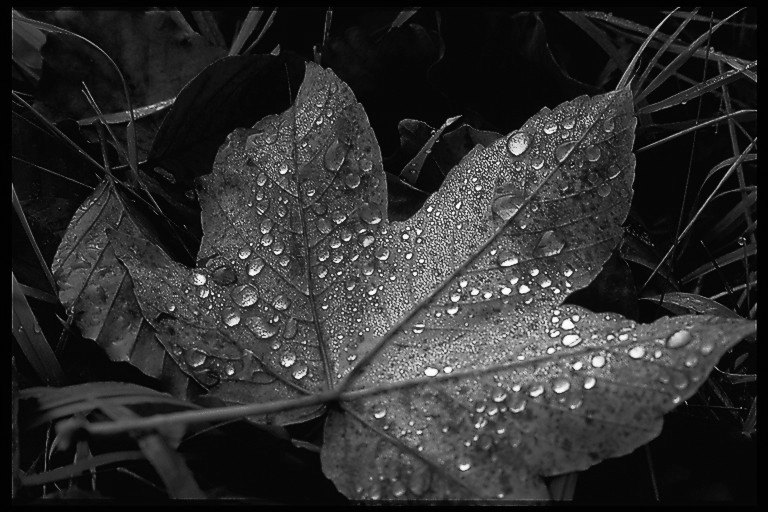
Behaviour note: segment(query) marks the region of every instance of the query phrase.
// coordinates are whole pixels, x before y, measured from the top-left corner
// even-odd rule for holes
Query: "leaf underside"
[[[235,130],[219,152],[212,173],[199,181],[204,236],[195,270],[176,263],[152,242],[119,230],[109,239],[129,270],[142,311],[176,361],[223,401],[247,403],[298,397],[336,387],[342,380],[353,393],[328,415],[322,457],[324,471],[348,497],[410,499],[481,498],[539,499],[548,497],[541,477],[583,469],[605,458],[625,454],[659,434],[662,415],[692,394],[724,351],[755,329],[752,322],[704,316],[665,318],[643,326],[616,314],[597,314],[580,307],[561,304],[566,295],[591,283],[620,239],[631,200],[635,161],[632,151],[635,123],[629,89],[590,98],[582,97],[534,115],[521,129],[484,148],[476,147],[448,175],[440,189],[408,221],[390,222],[387,218],[386,182],[379,148],[364,111],[348,87],[329,71],[309,63],[295,104],[281,115],[266,117],[249,130]],[[262,419],[286,424],[321,414],[323,408],[284,411]]]

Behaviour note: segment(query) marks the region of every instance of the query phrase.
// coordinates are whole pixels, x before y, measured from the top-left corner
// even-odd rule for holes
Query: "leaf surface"
[[[294,105],[283,114],[264,118],[250,130],[235,130],[218,153],[213,172],[199,181],[204,235],[196,269],[181,266],[151,242],[117,231],[111,241],[132,275],[141,309],[178,362],[208,384],[214,397],[241,403],[293,398],[333,388],[348,390],[341,403],[329,412],[321,456],[324,470],[346,496],[354,498],[485,498],[540,499],[548,497],[541,477],[581,470],[605,458],[625,454],[659,434],[662,415],[692,394],[724,351],[755,329],[753,322],[689,315],[640,325],[617,314],[596,313],[563,302],[566,295],[591,283],[621,238],[631,199],[635,161],[632,149],[636,122],[629,89],[590,98],[584,96],[538,113],[516,131],[483,148],[478,145],[449,172],[440,189],[408,220],[393,223],[387,219],[386,181],[376,140],[363,110],[348,87],[329,71],[309,63]],[[286,411],[265,419],[283,423],[297,422],[323,412],[320,408]]]

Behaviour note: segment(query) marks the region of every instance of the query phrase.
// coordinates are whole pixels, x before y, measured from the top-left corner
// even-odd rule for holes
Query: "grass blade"
[[[640,101],[660,86],[678,69],[689,60],[696,50],[703,44],[728,20],[744,9],[740,9],[715,25],[709,30],[702,34],[687,47],[685,51],[679,54],[650,82],[646,88],[637,95],[635,99],[636,103]],[[705,59],[709,59],[709,52],[706,53]]]
[[[38,323],[36,318],[19,286],[15,276],[12,271],[12,331],[16,340],[25,356],[43,382],[49,385],[59,385],[64,382],[64,374],[59,362]]]
[[[186,499],[205,498],[205,495],[199,487],[181,455],[171,447],[165,437],[158,432],[143,434],[137,434],[136,440],[143,454],[161,478],[170,497],[177,499]],[[123,406],[102,406],[101,408],[112,420],[117,421],[124,419],[139,417],[134,412]]]
[[[641,288],[642,289],[646,288],[657,272],[670,256],[681,239],[686,236],[705,208],[709,204],[730,175],[734,172],[738,164],[740,164],[756,144],[758,139],[756,137],[734,162],[725,174],[714,190],[694,215],[680,234],[676,236],[676,239],[672,245],[653,271]]]
[[[244,20],[242,25],[231,46],[228,54],[229,56],[238,55],[247,40],[251,35],[255,29],[263,15],[263,9],[256,7],[250,9]]]
[[[390,31],[401,26],[413,16],[417,13],[420,8],[418,6],[417,8],[407,9],[400,11],[396,17],[392,22],[388,30]]]
[[[650,72],[658,61],[660,57],[664,54],[669,47],[677,38],[682,31],[696,14],[700,8],[696,8],[689,13],[676,29],[674,33],[669,36],[666,41],[656,52],[638,80],[635,86],[637,92],[641,89]],[[677,14],[684,14],[682,13],[676,13],[677,8],[669,14],[668,17]],[[650,39],[645,40],[650,42]]]
[[[703,122],[697,123],[690,127],[682,130],[635,150],[635,154],[658,146],[699,129],[718,124],[724,121],[730,121],[732,118],[739,117],[745,118],[749,120],[756,119],[758,111],[753,109],[746,109],[735,112],[731,112],[725,115],[710,119]],[[734,158],[739,157],[737,152]]]
[[[255,40],[251,44],[243,53],[243,55],[248,54],[259,43],[266,33],[274,21],[278,8],[275,8],[271,13],[261,30],[259,34]]]
[[[17,195],[15,188],[12,183],[12,201],[13,207],[36,256],[41,268],[49,283],[54,294],[58,291],[52,274],[35,239]]]
[[[720,88],[733,81],[739,78],[743,75],[743,71],[731,70],[724,73],[720,74],[694,86],[673,95],[661,101],[645,106],[638,110],[638,114],[647,114],[683,104],[692,99],[700,96],[714,89]],[[753,61],[746,66],[745,71],[757,66],[757,61]]]
[[[686,284],[713,271],[718,267],[721,267],[741,260],[746,252],[747,256],[753,256],[757,254],[757,245],[748,245],[744,248],[740,248],[719,257],[715,260],[699,267],[682,278],[681,283]]]
[[[122,451],[105,454],[97,455],[89,459],[80,461],[76,463],[41,473],[22,476],[21,481],[22,485],[29,487],[42,485],[53,482],[72,478],[101,466],[132,460],[141,460],[145,458],[141,451],[133,450],[135,451]]]
[[[211,45],[223,48],[226,48],[226,44],[223,36],[211,11],[207,10],[203,11],[192,11],[193,18],[197,24],[200,31],[205,38]]]
[[[638,49],[630,63],[626,68],[615,89],[617,90],[624,88],[629,81],[631,77],[637,62],[640,56],[664,23],[668,20],[671,14],[665,17],[654,29],[647,37]]]

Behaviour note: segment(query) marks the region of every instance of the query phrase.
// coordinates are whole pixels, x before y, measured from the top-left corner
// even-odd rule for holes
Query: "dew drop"
[[[230,327],[233,327],[239,324],[241,319],[238,311],[233,308],[225,308],[222,314],[223,320],[226,325]]]
[[[437,375],[439,372],[439,370],[435,368],[431,367],[427,367],[424,371],[425,375],[429,377],[433,377]]]
[[[552,386],[554,393],[561,394],[567,391],[570,387],[570,382],[566,378],[562,377],[558,377],[553,381]]]
[[[500,218],[504,221],[508,220],[516,214],[524,200],[523,196],[517,195],[500,195],[495,198],[492,204],[492,211],[494,215]]]
[[[287,353],[283,354],[280,361],[282,366],[287,368],[292,366],[295,362],[296,361],[296,357],[293,353],[289,352],[285,352]]]
[[[189,281],[190,283],[196,286],[200,286],[204,285],[207,281],[207,279],[205,275],[198,273],[194,273],[190,276]]]
[[[356,189],[360,184],[361,180],[359,174],[350,173],[345,176],[344,180],[347,187],[351,189]]]
[[[568,118],[562,122],[563,127],[568,130],[572,129],[575,125],[575,120],[572,118]]]
[[[665,344],[667,348],[676,349],[683,347],[690,343],[692,337],[689,331],[685,330],[680,330],[671,335],[667,340]]]
[[[508,267],[516,265],[519,263],[518,257],[514,254],[508,251],[503,251],[498,254],[497,260],[498,264],[502,267]]]
[[[250,307],[258,301],[258,292],[251,284],[246,284],[237,287],[231,292],[231,296],[236,304],[242,307]]]
[[[358,161],[360,168],[363,172],[369,172],[372,170],[373,164],[371,160],[365,156],[362,156]]]
[[[286,339],[292,339],[296,335],[298,328],[298,322],[296,318],[291,317],[286,321],[283,336]]]
[[[596,378],[592,376],[588,376],[585,380],[583,386],[584,389],[588,390],[593,388],[596,384]]]
[[[633,359],[638,359],[642,358],[645,354],[645,349],[643,346],[637,345],[639,346],[635,346],[628,350],[628,355]]]
[[[508,410],[514,413],[520,413],[525,409],[526,401],[525,397],[520,393],[515,393],[507,402]]]
[[[463,462],[458,464],[458,469],[463,472],[464,472],[470,469],[471,468],[471,464],[468,462]]]
[[[507,147],[510,153],[515,156],[520,156],[527,150],[529,145],[530,139],[527,133],[519,131],[512,134],[507,140]]]
[[[615,124],[614,118],[609,118],[604,121],[603,126],[603,130],[608,133],[612,132],[614,130]]]
[[[193,367],[197,368],[204,364],[206,358],[206,354],[197,350],[190,350],[185,353],[185,358],[188,364]]]
[[[377,259],[383,261],[387,260],[389,258],[390,252],[387,248],[383,247],[381,247],[376,250],[374,254]]]
[[[561,253],[565,246],[565,242],[560,239],[553,231],[549,230],[542,234],[542,235],[533,251],[534,257],[547,257],[554,256]]]
[[[333,229],[331,223],[325,218],[321,218],[317,220],[316,225],[318,230],[321,234],[326,235],[330,233]]]
[[[605,357],[602,355],[597,355],[592,358],[591,365],[596,368],[600,368],[605,365],[606,361]]]
[[[518,288],[518,292],[521,294],[526,294],[530,292],[530,288],[527,285],[523,284]]]
[[[573,334],[569,334],[565,336],[564,336],[562,340],[563,345],[567,347],[574,347],[576,346],[582,341],[579,335]]]
[[[570,330],[574,328],[575,326],[571,319],[570,318],[566,318],[561,324],[561,328],[565,330]]]
[[[538,384],[532,387],[529,391],[529,396],[534,397],[534,398],[540,396],[544,393],[544,389],[542,385]]]
[[[260,316],[255,316],[246,318],[246,323],[249,330],[257,337],[263,339],[267,339],[273,337],[278,331],[277,326],[270,324],[267,320]]]
[[[210,292],[209,288],[205,287],[201,287],[198,292],[198,295],[199,297],[204,299],[208,297],[210,293]]]
[[[295,379],[300,380],[304,378],[307,374],[308,372],[308,368],[305,364],[301,363],[295,367],[292,373],[292,375]]]
[[[264,261],[261,257],[257,257],[249,263],[247,267],[247,271],[248,275],[252,276],[256,276],[261,272],[265,265]]]
[[[547,124],[546,124],[543,129],[544,133],[548,134],[549,135],[554,134],[557,130],[558,128],[556,123],[552,122],[551,122]]]
[[[544,160],[541,156],[537,156],[532,158],[531,159],[531,167],[536,170],[538,170],[542,168],[544,164]]]
[[[378,224],[382,219],[380,212],[376,206],[366,202],[360,208],[360,218],[368,224],[373,225]]]
[[[233,284],[237,281],[237,275],[234,270],[226,266],[222,266],[214,270],[213,276],[213,280],[218,284],[222,286],[227,286]]]
[[[275,299],[273,304],[275,309],[279,311],[283,311],[287,310],[290,306],[291,302],[289,298],[282,294],[279,294]]]
[[[379,409],[374,412],[374,418],[379,419],[381,419],[385,417],[386,415],[386,410],[382,408],[383,409]]]
[[[585,150],[585,155],[588,161],[592,162],[596,162],[600,159],[601,153],[601,149],[597,146],[590,146]]]

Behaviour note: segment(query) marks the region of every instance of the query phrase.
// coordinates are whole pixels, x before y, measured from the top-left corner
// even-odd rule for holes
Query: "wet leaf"
[[[153,329],[144,319],[134,296],[132,280],[125,269],[118,261],[106,234],[107,227],[115,227],[138,236],[139,229],[134,218],[128,214],[113,187],[104,181],[85,201],[75,213],[59,246],[51,268],[59,288],[59,298],[69,313],[76,315],[76,321],[83,337],[96,341],[113,361],[128,361],[149,376],[158,377],[162,374],[164,350],[154,337]]]
[[[321,456],[325,472],[346,496],[359,499],[548,498],[542,477],[582,470],[605,458],[624,455],[659,434],[662,415],[693,394],[721,354],[755,329],[752,322],[705,316],[683,316],[641,325],[618,314],[597,313],[563,302],[566,295],[590,284],[621,238],[631,198],[635,161],[632,148],[636,123],[629,89],[590,98],[583,96],[532,116],[522,127],[485,148],[476,146],[448,175],[442,185],[408,221],[394,222],[387,218],[386,182],[378,146],[365,114],[348,87],[328,71],[309,63],[294,105],[283,114],[264,118],[250,130],[235,130],[219,152],[212,173],[199,181],[204,235],[198,260],[208,262],[192,270],[175,262],[151,241],[116,230],[110,240],[130,272],[143,313],[180,365],[209,385],[211,395],[241,403],[292,398],[332,388],[349,390],[329,413]],[[319,415],[320,408],[282,411],[265,419],[286,424]]]

